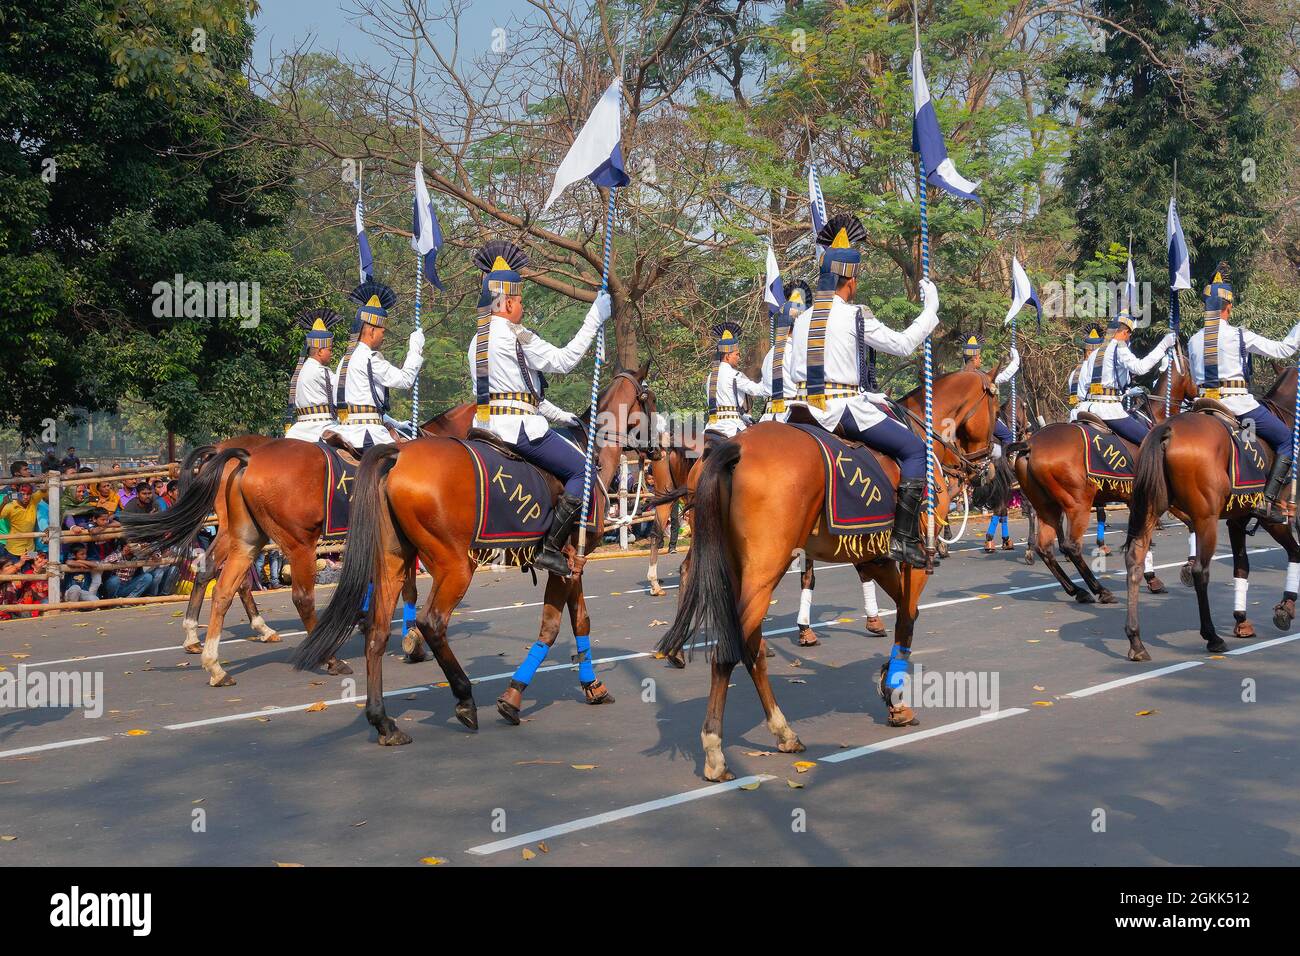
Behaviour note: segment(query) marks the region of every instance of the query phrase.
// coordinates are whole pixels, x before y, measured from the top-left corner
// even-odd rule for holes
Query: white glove
[[[1010,350],[1010,362],[1019,362],[1019,357],[1018,351],[1014,346]]]
[[[1177,343],[1177,337],[1175,333],[1171,331],[1166,334],[1159,344],[1159,347],[1162,351],[1167,352],[1175,347]]]
[[[601,292],[596,298],[589,313],[589,318],[593,315],[597,318],[598,325],[602,325],[609,318],[612,313],[612,300],[608,292]]]
[[[939,296],[937,288],[929,279],[922,279],[920,282],[920,289],[924,311],[936,316],[939,308]]]
[[[408,353],[415,355],[421,355],[423,347],[425,341],[424,334],[421,329],[417,328],[410,335],[408,341]]]

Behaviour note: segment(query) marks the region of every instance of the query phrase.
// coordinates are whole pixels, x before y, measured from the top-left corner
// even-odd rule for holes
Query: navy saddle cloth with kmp
[[[340,454],[339,449],[321,442],[316,443],[326,456],[327,469],[323,505],[324,517],[323,537],[341,536],[348,531],[350,517],[350,504],[358,464]]]
[[[529,463],[509,457],[488,441],[465,440],[461,442],[469,453],[475,473],[475,522],[472,546],[475,550],[519,547],[537,543],[549,526],[553,505],[552,485],[546,474]]]
[[[1128,445],[1116,435],[1085,422],[1075,422],[1081,433],[1085,448],[1085,470],[1088,478],[1098,489],[1125,492],[1130,490],[1134,475],[1135,458]]]
[[[872,451],[865,446],[849,443],[815,425],[791,423],[814,439],[818,444],[824,466],[825,488],[824,522],[828,531],[837,536],[860,535],[878,535],[881,540],[867,549],[873,552],[887,551],[896,509],[896,489]]]

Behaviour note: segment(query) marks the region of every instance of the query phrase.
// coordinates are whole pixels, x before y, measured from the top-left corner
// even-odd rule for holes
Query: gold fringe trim
[[[848,557],[857,563],[867,558],[888,554],[893,530],[888,529],[867,534],[835,535],[835,558]]]
[[[1247,508],[1252,509],[1262,507],[1264,503],[1264,495],[1262,491],[1251,493],[1234,493],[1230,495],[1225,505],[1224,514],[1229,513],[1240,508]]]
[[[509,548],[488,548],[472,549],[468,552],[477,569],[494,564],[510,567],[525,568],[531,566],[539,551],[540,544],[534,544]]]
[[[1098,478],[1091,474],[1087,474],[1088,480],[1099,490],[1108,492],[1131,493],[1132,487],[1133,479]]]

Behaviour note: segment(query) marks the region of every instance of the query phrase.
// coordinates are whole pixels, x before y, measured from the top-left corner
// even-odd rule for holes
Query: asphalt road
[[[540,590],[518,573],[480,573],[451,628],[452,646],[476,685],[481,728],[473,734],[458,724],[436,663],[402,664],[397,624],[384,668],[389,712],[415,740],[403,748],[379,748],[354,696],[364,689],[359,636],[344,651],[358,671],[353,680],[293,672],[287,658],[303,636],[286,591],[264,596],[263,612],[285,639],[274,646],[234,640],[250,633],[240,610],[231,610],[222,656],[238,686],[210,689],[197,659],[180,653],[177,606],[86,613],[0,624],[0,667],[103,674],[103,717],[47,707],[0,711],[0,864],[123,865],[417,864],[434,857],[449,865],[938,864],[1084,865],[1295,864],[1300,823],[1294,796],[1300,784],[1300,643],[1272,627],[1270,609],[1282,592],[1284,556],[1262,536],[1255,538],[1250,610],[1260,636],[1211,659],[1197,633],[1194,596],[1176,580],[1185,549],[1181,532],[1159,536],[1157,558],[1171,593],[1142,598],[1144,637],[1154,661],[1137,665],[1124,659],[1123,604],[1078,606],[1058,590],[1041,565],[964,546],[929,580],[912,659],[933,673],[973,672],[998,690],[987,717],[975,706],[921,706],[919,726],[892,730],[871,685],[891,642],[865,636],[857,576],[845,565],[820,568],[814,616],[823,643],[808,650],[795,646],[798,577],[790,574],[777,592],[768,626],[776,698],[808,749],[801,756],[777,754],[747,674],[738,668],[726,718],[726,756],[739,780],[717,787],[703,780],[699,732],[709,675],[702,655],[681,672],[649,653],[675,611],[676,595],[649,597],[643,557],[593,562],[586,571],[598,671],[618,701],[602,708],[582,704],[567,628],[529,693],[522,726],[505,725],[492,705],[538,630]],[[1222,634],[1231,629],[1230,565],[1215,561],[1211,602]],[[666,584],[674,584],[678,556],[660,561]]]

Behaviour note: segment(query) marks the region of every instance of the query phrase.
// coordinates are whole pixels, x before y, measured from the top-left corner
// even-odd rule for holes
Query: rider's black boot
[[[927,566],[927,559],[920,537],[921,501],[925,491],[925,479],[905,479],[900,482],[897,494],[897,509],[891,537],[891,558],[918,568]]]
[[[1285,483],[1289,480],[1292,463],[1292,459],[1279,456],[1275,460],[1269,474],[1264,492],[1264,500],[1261,506],[1253,509],[1253,514],[1266,524],[1283,523],[1288,519],[1277,506]]]
[[[533,566],[538,569],[566,577],[574,572],[562,550],[573,529],[582,503],[580,498],[565,493],[556,504],[551,524],[547,532],[542,551],[533,559]]]

